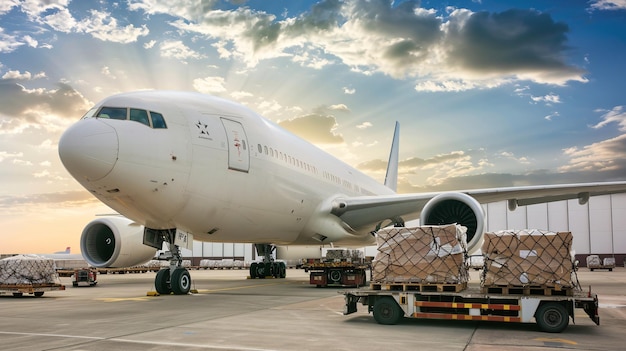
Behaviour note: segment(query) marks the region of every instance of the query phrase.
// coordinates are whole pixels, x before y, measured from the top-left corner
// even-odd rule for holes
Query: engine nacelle
[[[424,207],[421,213],[420,222],[423,225],[443,225],[456,223],[467,227],[467,235],[468,251],[470,254],[480,249],[482,245],[484,231],[485,215],[482,207],[478,201],[469,195],[462,193],[449,192],[440,194],[431,199]]]
[[[103,217],[94,220],[87,224],[82,233],[80,242],[82,255],[89,264],[97,268],[113,267],[117,268],[130,267],[146,262],[152,258],[156,254],[156,249],[143,244],[143,226],[123,217]]]

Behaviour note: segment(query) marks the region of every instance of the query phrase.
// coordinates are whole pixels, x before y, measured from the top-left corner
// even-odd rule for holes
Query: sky
[[[396,120],[401,123],[399,193],[561,183],[626,180],[626,0],[556,1],[513,1],[495,0],[453,1],[325,0],[320,1],[262,0],[123,0],[114,2],[79,0],[0,0],[0,225],[0,253],[42,253],[58,251],[68,246],[78,253],[81,229],[98,214],[113,213],[82,188],[64,169],[56,152],[61,133],[99,100],[116,93],[146,89],[197,91],[238,101],[382,182]]]

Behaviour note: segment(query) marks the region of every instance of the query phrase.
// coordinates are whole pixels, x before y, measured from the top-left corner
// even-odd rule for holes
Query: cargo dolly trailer
[[[547,295],[490,294],[482,292],[478,287],[461,290],[457,289],[447,292],[447,285],[420,285],[416,291],[363,289],[342,292],[345,297],[344,316],[356,312],[358,303],[368,307],[368,311],[379,324],[391,325],[397,323],[403,318],[465,320],[522,323],[537,323],[541,331],[553,333],[561,332],[568,326],[570,317],[574,323],[574,309],[583,309],[595,324],[599,326],[598,299],[596,294],[581,292],[570,289],[562,290],[546,289]]]

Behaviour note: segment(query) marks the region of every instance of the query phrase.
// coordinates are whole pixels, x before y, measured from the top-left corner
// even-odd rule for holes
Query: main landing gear
[[[159,270],[156,275],[155,282],[155,287],[157,292],[162,295],[166,295],[173,293],[176,295],[185,295],[189,293],[191,288],[191,278],[187,269],[182,266],[182,259],[179,247],[173,244],[170,244],[170,251],[165,253],[164,254],[164,258],[168,259],[170,263],[170,267]]]
[[[282,278],[286,278],[286,266],[284,262],[275,262],[272,254],[276,248],[273,244],[254,244],[255,247],[259,256],[263,255],[263,262],[253,262],[250,266],[250,278],[253,279],[259,278],[263,279],[267,277]]]

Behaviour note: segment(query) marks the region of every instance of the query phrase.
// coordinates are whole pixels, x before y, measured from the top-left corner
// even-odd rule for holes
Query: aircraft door
[[[250,147],[242,124],[238,122],[229,119],[221,118],[222,123],[225,129],[228,141],[228,159],[229,169],[245,172],[249,172],[249,161]]]

